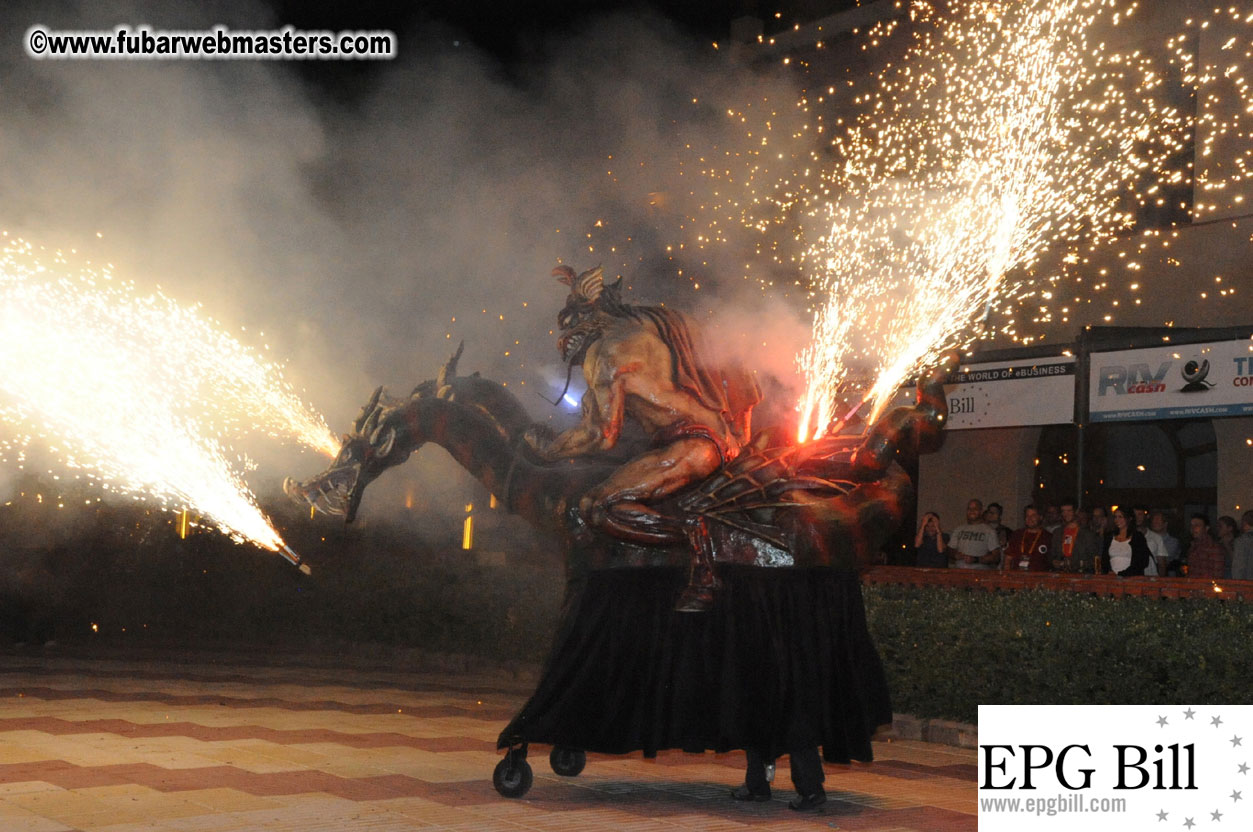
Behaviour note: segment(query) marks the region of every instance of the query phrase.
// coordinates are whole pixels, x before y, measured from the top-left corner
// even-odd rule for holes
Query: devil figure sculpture
[[[821,746],[827,761],[870,760],[872,733],[892,718],[882,666],[868,634],[857,572],[896,531],[913,503],[913,486],[905,472],[919,455],[937,448],[946,416],[942,370],[920,379],[916,406],[891,410],[862,437],[830,435],[799,445],[770,430],[746,436],[757,387],[735,371],[720,374],[699,366],[682,318],[620,304],[615,287],[600,286],[599,269],[580,276],[558,270],[573,291],[561,318],[563,355],[591,376],[589,394],[581,425],[559,436],[532,422],[516,398],[496,382],[456,373],[460,349],[434,379],[399,401],[376,389],[329,469],[309,481],[284,483],[290,497],[351,521],[370,482],[429,442],[441,445],[510,511],[560,540],[567,574],[566,594],[554,644],[536,691],[498,740],[507,753],[493,779],[500,794],[519,797],[531,787],[528,743],[554,745],[550,760],[558,774],[578,774],[586,751],[609,753],[753,749],[768,759],[798,748]],[[658,381],[663,394],[687,396],[694,405],[667,423],[640,420],[663,435],[638,448],[613,447],[604,423],[632,415],[630,402],[613,400]],[[678,458],[690,477],[634,490],[621,475],[659,451]],[[615,391],[616,362],[634,348],[653,355],[669,373],[625,380]]]

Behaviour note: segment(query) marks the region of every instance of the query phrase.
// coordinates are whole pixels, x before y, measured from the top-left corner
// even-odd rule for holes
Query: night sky
[[[507,74],[517,73],[542,55],[551,39],[576,34],[590,22],[614,14],[647,14],[667,19],[695,39],[714,41],[727,38],[731,20],[743,16],[760,17],[768,34],[862,4],[857,0],[588,0],[574,3],[555,0],[522,0],[513,3],[494,0],[461,0],[449,3],[397,0],[357,3],[266,0],[277,18],[300,29],[387,29],[397,32],[403,50],[407,34],[420,38],[444,29],[450,37],[463,38],[480,50],[498,59]],[[355,80],[379,71],[372,63],[343,62],[329,71],[326,66],[308,67],[306,74],[320,84],[338,88],[350,95],[359,87]]]

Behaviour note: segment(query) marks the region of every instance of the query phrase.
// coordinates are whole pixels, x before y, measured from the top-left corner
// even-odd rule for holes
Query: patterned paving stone
[[[593,754],[579,778],[560,778],[548,770],[547,748],[533,748],[534,788],[520,800],[502,799],[490,785],[496,735],[528,695],[531,685],[491,675],[341,671],[330,667],[268,666],[252,656],[233,662],[83,660],[0,655],[0,830],[7,832],[216,832],[275,830],[343,832],[406,830],[641,832],[846,829],[868,832],[925,832],[976,829],[975,752],[908,741],[876,742],[876,763],[826,766],[829,802],[819,814],[800,816],[788,811],[788,769],[781,760],[773,801],[744,805],[729,800],[729,789],[742,780],[742,753],[695,755],[664,751],[654,759]]]

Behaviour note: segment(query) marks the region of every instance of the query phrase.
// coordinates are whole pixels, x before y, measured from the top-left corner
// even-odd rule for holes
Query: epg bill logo
[[[1033,773],[1049,769],[1055,783],[1065,789],[1074,791],[1094,788],[1093,778],[1099,770],[1108,773],[1115,779],[1114,790],[1163,789],[1195,789],[1195,744],[1153,745],[1151,749],[1135,744],[1113,744],[1111,748],[1101,748],[1085,743],[1067,745],[1056,752],[1048,745],[1027,744],[1011,745],[980,744],[980,789],[1005,789],[1033,790],[1040,788],[1033,783]]]
[[[1116,829],[1248,830],[1253,827],[1253,706],[980,706],[978,764],[979,830],[1062,830],[1076,832]]]

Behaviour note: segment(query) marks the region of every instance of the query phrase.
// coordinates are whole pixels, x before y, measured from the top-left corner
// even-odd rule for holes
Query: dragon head
[[[390,458],[395,445],[396,431],[384,421],[388,411],[394,409],[380,400],[384,398],[383,387],[378,387],[363,408],[350,433],[343,436],[339,453],[328,468],[311,479],[299,482],[289,477],[284,480],[283,489],[286,495],[298,503],[308,505],[326,514],[345,517],[345,522],[353,522],[366,486],[397,461]]]

